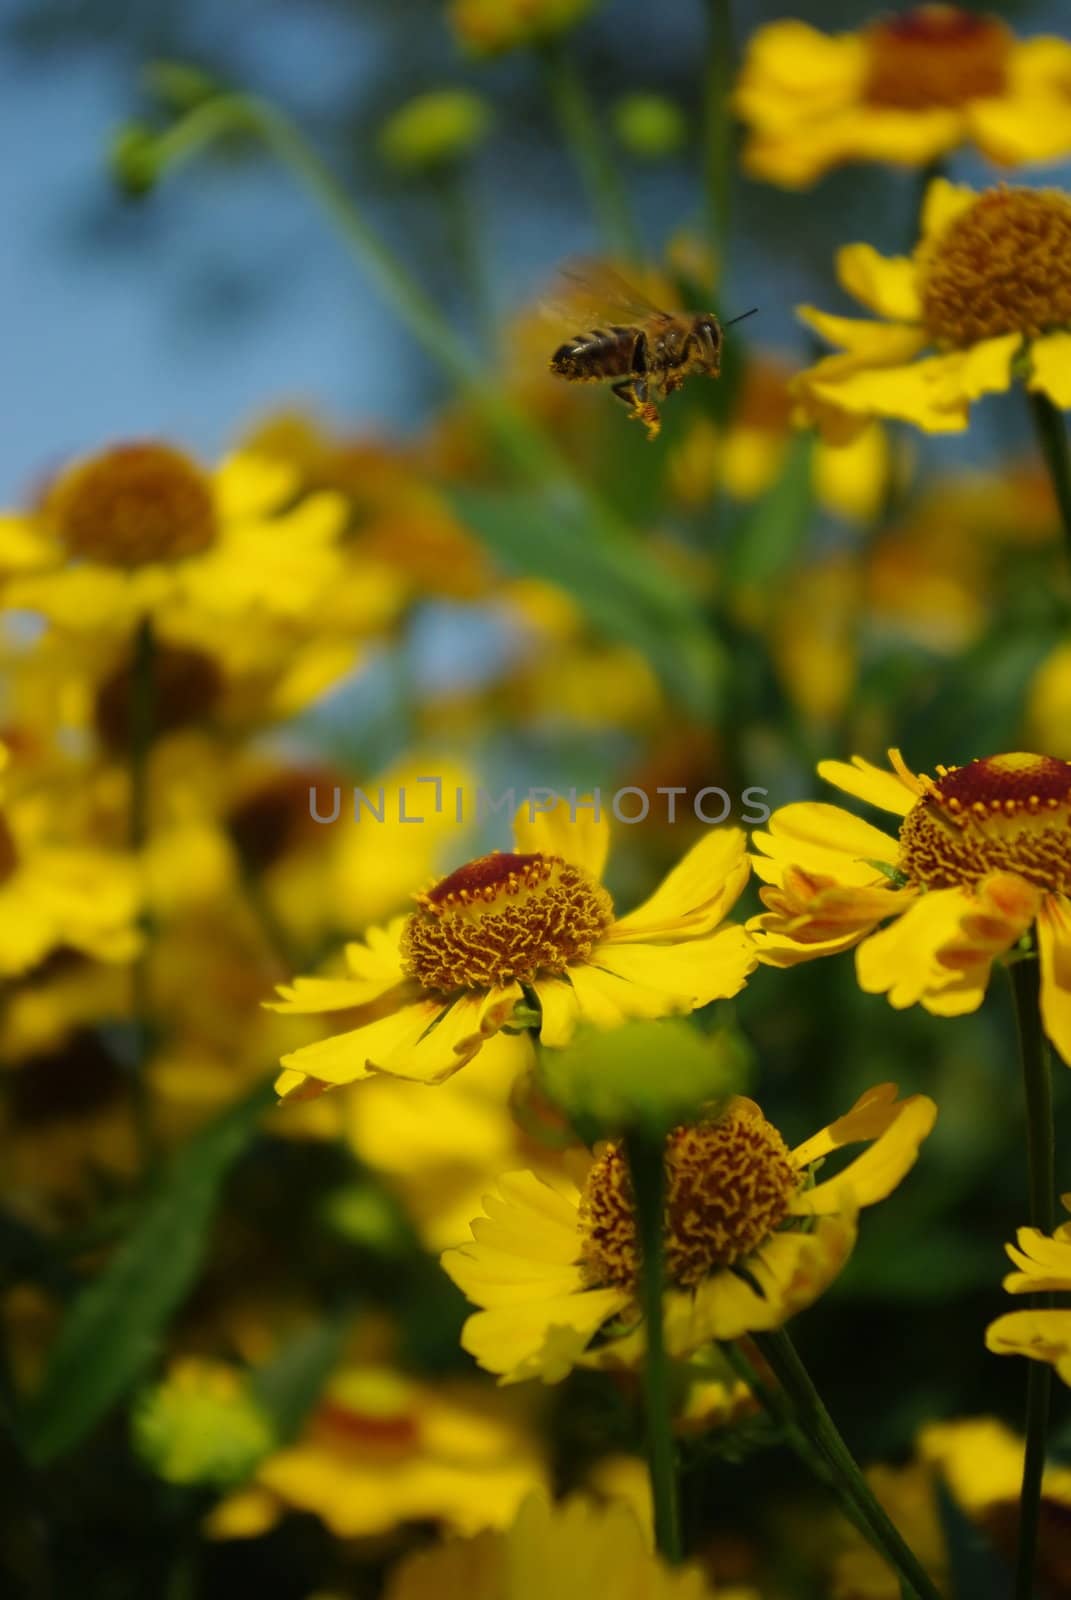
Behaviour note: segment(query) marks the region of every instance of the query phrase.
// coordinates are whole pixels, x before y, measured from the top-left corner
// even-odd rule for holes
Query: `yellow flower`
[[[1063,759],[1071,759],[1071,643],[1064,642],[1057,645],[1046,658],[1036,672],[1028,691],[1026,718],[1027,727],[1042,747],[1049,748]]]
[[[385,1592],[385,1600],[527,1600],[538,1595],[553,1595],[556,1600],[588,1600],[595,1594],[627,1595],[632,1600],[755,1600],[753,1590],[714,1587],[696,1567],[669,1569],[653,1552],[632,1511],[624,1505],[600,1507],[578,1496],[555,1507],[535,1494],[524,1503],[511,1527],[500,1533],[485,1533],[476,1539],[450,1543],[411,1555],[397,1568]]]
[[[986,1329],[987,1348],[998,1354],[1017,1354],[1052,1364],[1063,1382],[1071,1387],[1071,1308],[1050,1306],[1010,1312],[997,1319]],[[1032,1227],[1020,1228],[1016,1244],[1005,1247],[1016,1269],[1005,1277],[1002,1285],[1009,1294],[1034,1294],[1071,1293],[1071,1222],[1065,1222],[1049,1237]],[[1071,1209],[1071,1194],[1061,1197],[1066,1208]]]
[[[921,219],[921,239],[912,256],[885,258],[867,244],[848,245],[838,252],[837,275],[843,287],[882,320],[846,319],[803,306],[800,319],[840,351],[820,360],[793,380],[800,420],[813,421],[834,441],[853,439],[871,418],[884,417],[909,421],[929,432],[957,432],[967,428],[970,404],[985,394],[1006,391],[1021,373],[1028,389],[1047,395],[1058,407],[1071,407],[1071,198],[1059,191],[1001,187],[980,193],[936,178],[928,188]]]
[[[208,1528],[217,1538],[245,1537],[267,1531],[290,1509],[314,1513],[341,1540],[382,1535],[407,1522],[434,1522],[461,1535],[507,1525],[526,1496],[546,1486],[547,1476],[540,1451],[518,1409],[504,1404],[502,1395],[471,1379],[433,1384],[414,1381],[389,1367],[351,1366],[336,1375],[299,1441],[270,1455],[257,1469],[254,1483],[217,1507]]]
[[[346,948],[349,977],[300,979],[281,989],[277,1010],[296,1013],[349,1012],[347,1031],[283,1057],[278,1092],[308,1094],[381,1072],[426,1083],[440,1082],[465,1065],[489,1038],[509,1022],[516,1006],[530,998],[540,1006],[539,1032],[543,1045],[563,1047],[583,1020],[607,1028],[632,1017],[655,1017],[686,1012],[739,991],[755,964],[750,939],[740,927],[721,923],[744,887],[749,871],[740,829],[714,829],[690,851],[643,905],[619,919],[601,879],[610,840],[605,810],[596,817],[561,800],[548,812],[523,803],[514,819],[515,851],[488,855],[465,864],[416,897],[418,909]],[[518,1061],[527,1056],[527,1040],[517,1039]]]
[[[1071,151],[1071,43],[1045,35],[1020,42],[999,18],[973,14],[953,5],[920,5],[901,16],[872,21],[856,32],[830,36],[800,20],[782,20],[759,29],[750,42],[735,95],[736,110],[750,131],[742,160],[748,173],[786,188],[805,188],[830,169],[851,161],[877,161],[912,167],[923,167],[964,143],[974,143],[989,159],[1005,164],[1058,159]]]
[[[941,1489],[1007,1563],[1013,1559],[1024,1453],[1024,1442],[994,1417],[977,1417],[927,1424],[917,1435],[915,1458],[903,1467],[875,1466],[865,1474],[875,1494],[943,1593],[950,1582],[950,1565],[940,1506]],[[899,1600],[902,1592],[898,1576],[854,1530],[845,1529],[845,1549],[836,1557],[832,1592],[840,1600]],[[1071,1501],[1071,1470],[1052,1464],[1044,1473],[1042,1523],[1039,1543],[1038,1580],[1045,1593],[1058,1593],[1057,1574],[1066,1582],[1068,1573],[1066,1543],[1061,1526]]]
[[[459,42],[474,54],[493,55],[536,43],[575,27],[592,8],[594,0],[450,0],[448,7],[449,22]]]
[[[932,1101],[920,1095],[897,1101],[895,1085],[882,1085],[865,1093],[848,1113],[793,1151],[752,1101],[737,1096],[718,1120],[675,1130],[666,1141],[667,1187],[665,1249],[668,1284],[664,1299],[665,1340],[672,1355],[685,1356],[709,1343],[779,1326],[818,1297],[842,1268],[854,1245],[857,1209],[886,1198],[910,1169],[937,1113]],[[586,1162],[575,1181],[543,1182],[527,1171],[506,1175],[484,1203],[486,1215],[472,1223],[473,1242],[443,1254],[444,1269],[473,1302],[483,1307],[466,1322],[461,1342],[480,1364],[509,1383],[536,1377],[554,1384],[574,1366],[637,1365],[645,1344],[636,1303],[638,1256],[630,1182],[622,1149],[610,1143]],[[835,1176],[813,1183],[811,1167],[836,1149],[864,1140],[872,1145]]]
[[[321,493],[290,505],[296,476],[285,464],[249,453],[232,455],[210,474],[170,445],[148,441],[117,446],[68,467],[49,488],[38,508],[23,518],[8,517],[0,525],[0,569],[13,573],[5,587],[6,605],[41,612],[60,625],[77,629],[122,628],[174,604],[186,604],[221,621],[254,613],[299,618],[338,580],[339,562],[335,545],[346,515],[340,497]]]
[[[912,774],[894,750],[888,772],[854,756],[852,763],[821,762],[819,775],[846,792],[903,818],[897,840],[843,809],[823,803],[801,802],[776,810],[765,833],[753,835],[755,870],[768,886],[759,892],[768,911],[751,922],[762,962],[784,967],[856,947],[856,975],[864,992],[885,994],[897,1010],[918,1003],[935,1015],[958,1015],[976,1010],[984,998],[993,964],[1033,933],[1041,970],[1041,1009],[1046,1032],[1065,1061],[1071,1062],[1071,764],[1050,757],[1016,752],[975,760],[961,768],[938,768],[938,780]],[[888,918],[897,918],[890,927],[875,931]]]
[[[127,857],[83,844],[79,838],[69,838],[62,816],[63,797],[60,793],[36,794],[31,791],[12,795],[0,812],[0,976],[8,977],[26,972],[59,948],[73,949],[108,962],[125,962],[134,955],[139,941],[135,925],[138,903],[134,866]]]

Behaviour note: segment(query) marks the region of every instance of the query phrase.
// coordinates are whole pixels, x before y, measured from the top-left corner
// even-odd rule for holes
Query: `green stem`
[[[869,1541],[896,1572],[908,1595],[917,1600],[942,1600],[938,1590],[874,1495],[823,1402],[787,1331],[783,1328],[773,1332],[754,1335],[755,1343],[778,1379],[802,1431],[826,1465],[839,1492],[862,1519]]]
[[[612,253],[626,261],[637,261],[642,254],[622,183],[616,169],[595,109],[587,92],[583,79],[565,45],[559,40],[547,42],[543,51],[549,95],[564,137],[580,172],[607,245]]]
[[[678,1499],[676,1450],[672,1432],[672,1407],[663,1322],[664,1149],[662,1140],[636,1133],[625,1138],[635,1203],[641,1259],[640,1295],[646,1336],[644,1379],[647,1443],[657,1547],[670,1563],[680,1563],[682,1554]]]
[[[129,772],[130,778],[129,839],[131,852],[137,857],[145,848],[149,835],[149,770],[155,713],[155,636],[151,618],[145,616],[139,624],[135,636],[131,679]],[[152,1120],[149,1090],[146,1076],[151,1046],[151,1013],[149,963],[149,943],[153,929],[150,910],[143,908],[139,920],[141,947],[133,963],[131,976],[134,1043],[131,1077],[134,1116],[143,1169],[147,1171],[154,1165],[157,1152]]]
[[[1026,1108],[1030,1210],[1030,1223],[1044,1233],[1051,1233],[1055,1225],[1055,1141],[1051,1073],[1040,1009],[1040,968],[1038,960],[1023,960],[1010,966],[1009,975],[1013,990]],[[1026,1421],[1026,1447],[1020,1498],[1019,1529],[1014,1600],[1032,1600],[1050,1405],[1052,1370],[1048,1363],[1028,1362]],[[1035,1305],[1048,1304],[1047,1296],[1034,1298]]]
[[[482,353],[489,358],[495,354],[497,334],[493,299],[481,247],[476,205],[471,190],[469,175],[459,163],[452,163],[440,176],[436,187],[443,213],[450,248],[461,283],[466,291]]]
[[[730,104],[734,53],[731,0],[707,0],[708,40],[704,78],[705,118],[703,160],[708,239],[716,256],[718,280],[724,284],[727,263],[731,206],[731,184],[733,165],[733,124]]]
[[[1063,415],[1048,396],[1038,391],[1028,391],[1027,396],[1032,416],[1037,442],[1052,484],[1059,511],[1062,528],[1071,555],[1071,448]]]

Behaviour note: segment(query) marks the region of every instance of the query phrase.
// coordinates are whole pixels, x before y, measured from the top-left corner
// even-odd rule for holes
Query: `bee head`
[[[711,376],[719,375],[722,340],[722,329],[717,317],[712,313],[702,313],[695,318],[692,331],[696,342],[700,368]]]

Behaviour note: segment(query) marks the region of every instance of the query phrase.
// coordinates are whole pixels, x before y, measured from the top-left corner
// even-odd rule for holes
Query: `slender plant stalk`
[[[634,1194],[641,1259],[641,1298],[646,1340],[644,1383],[647,1443],[657,1547],[670,1563],[679,1563],[682,1557],[678,1496],[676,1450],[671,1428],[672,1412],[668,1364],[663,1325],[664,1146],[662,1139],[640,1134],[627,1136],[626,1147]]]
[[[566,45],[561,40],[551,40],[543,48],[547,87],[562,134],[579,170],[606,244],[613,254],[628,261],[637,261],[642,253],[622,182],[613,160],[605,135],[581,74]]]
[[[793,1412],[796,1423],[826,1465],[837,1489],[862,1520],[870,1543],[894,1569],[910,1600],[941,1600],[940,1593],[874,1495],[823,1402],[786,1329],[754,1335],[755,1343],[777,1378]]]
[[[156,643],[152,621],[147,617],[139,623],[134,640],[129,726],[129,770],[130,776],[129,845],[136,858],[145,847],[149,836],[149,765],[153,736],[156,691],[155,674]],[[152,930],[150,913],[143,908],[139,919],[141,946],[133,962],[131,977],[134,1044],[131,1079],[134,1114],[143,1167],[148,1171],[155,1162],[156,1146],[146,1074],[151,1045],[151,1010],[148,949]]]
[[[1038,960],[1022,960],[1008,968],[1013,991],[1026,1106],[1030,1210],[1030,1223],[1045,1233],[1051,1233],[1055,1225],[1055,1144],[1051,1071],[1040,1011],[1040,970]],[[1034,1573],[1050,1405],[1052,1369],[1047,1362],[1029,1361],[1027,1375],[1026,1448],[1021,1492],[1014,1600],[1031,1600],[1034,1590]],[[1036,1297],[1035,1304],[1048,1304],[1048,1297]]]
[[[724,283],[727,262],[731,215],[731,184],[733,157],[733,129],[730,103],[734,53],[731,0],[707,0],[708,26],[704,86],[704,143],[703,156],[705,203],[708,239],[717,259],[718,278]]]
[[[497,335],[494,303],[480,240],[481,231],[471,184],[471,176],[461,163],[453,163],[440,176],[437,187],[450,249],[470,309],[482,355],[489,358],[495,354]]]
[[[1063,415],[1048,396],[1038,391],[1028,391],[1027,395],[1039,448],[1052,484],[1058,507],[1063,531],[1071,555],[1071,448]]]

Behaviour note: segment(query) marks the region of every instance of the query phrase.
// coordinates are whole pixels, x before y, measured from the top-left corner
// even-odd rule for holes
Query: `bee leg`
[[[648,440],[654,439],[660,431],[661,423],[657,407],[648,400],[648,387],[646,378],[630,378],[611,385],[611,392],[630,407],[629,418],[639,420],[646,426]]]

